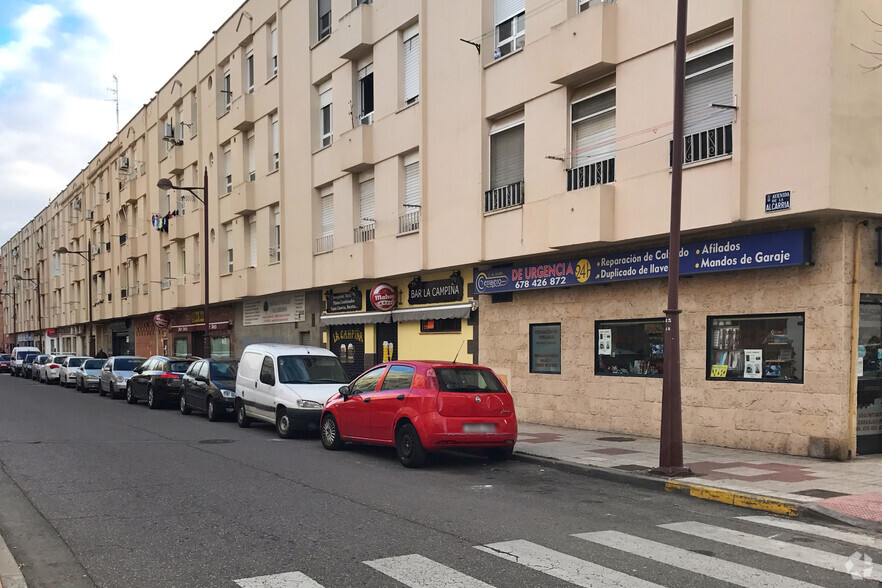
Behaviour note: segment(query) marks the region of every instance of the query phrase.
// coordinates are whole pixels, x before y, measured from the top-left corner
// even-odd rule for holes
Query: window
[[[270,77],[276,76],[278,71],[278,42],[277,25],[274,21],[271,26],[269,43],[270,51],[268,63],[268,70],[270,73]]]
[[[631,320],[595,321],[595,374],[641,377],[663,375],[664,318]]]
[[[255,135],[252,130],[247,136],[245,148],[246,152],[247,176],[247,182],[253,182],[256,178],[256,165],[255,142]]]
[[[345,384],[349,382],[349,378],[337,357],[314,355],[304,355],[300,356],[278,356],[279,383],[296,384],[304,383],[327,384],[336,383]]]
[[[231,350],[231,345],[229,336],[212,336],[210,341],[211,349],[211,358],[228,358],[232,357]],[[211,368],[213,374],[218,364],[213,364]]]
[[[321,235],[316,240],[315,253],[318,254],[333,250],[334,220],[334,215],[333,194],[330,187],[320,190],[319,197],[320,197],[321,223]]]
[[[524,47],[525,23],[525,0],[495,0],[494,7],[495,36],[496,44],[493,58],[500,58]]]
[[[403,91],[404,104],[409,105],[415,103],[418,99],[420,91],[420,44],[417,24],[406,30],[403,34],[403,58],[404,68]]]
[[[233,232],[232,225],[228,223],[224,227],[225,231],[226,261],[226,273],[232,273],[233,269],[233,254],[234,250],[233,243]]]
[[[734,121],[734,109],[712,105],[732,106],[734,93],[733,88],[733,45],[729,45],[715,49],[711,46],[705,49],[699,48],[688,51],[694,54],[687,57],[684,102],[684,164],[730,155],[733,151],[732,134],[732,125]],[[732,42],[725,38],[722,42]]]
[[[410,389],[415,372],[415,367],[402,365],[392,365],[382,382],[381,390],[397,390]]]
[[[271,118],[271,149],[272,153],[271,162],[271,170],[279,170],[279,118],[278,113],[274,113]]]
[[[375,194],[373,172],[362,174],[359,179],[360,215],[358,226],[355,232],[355,242],[361,242],[373,240],[375,228]]]
[[[530,348],[529,363],[530,373],[549,374],[561,374],[561,323],[556,323],[530,324],[529,343]]]
[[[198,107],[197,99],[194,90],[191,102],[191,108],[190,127],[191,139],[197,135],[197,129]],[[133,160],[137,159],[133,151]]]
[[[359,93],[358,100],[359,107],[358,120],[358,124],[371,124],[373,116],[374,106],[373,71],[372,62],[358,71],[358,89]]]
[[[264,382],[265,378],[267,378],[273,382],[274,385],[275,381],[275,369],[273,363],[273,359],[267,355],[263,360],[261,368],[260,377],[260,381]]]
[[[404,209],[403,214],[399,219],[399,233],[402,234],[419,230],[420,224],[420,214],[421,206],[419,168],[418,154],[412,154],[404,158],[404,198],[403,205]]]
[[[224,194],[230,194],[232,190],[232,160],[230,147],[228,144],[224,149]]]
[[[272,263],[280,261],[280,247],[281,243],[280,238],[280,212],[279,205],[274,205],[271,209],[271,235],[270,240],[271,244],[270,251],[270,262]]]
[[[567,172],[567,191],[591,186],[613,182],[615,178],[616,104],[615,90],[611,89],[576,102],[571,105],[572,133],[571,167]]]
[[[594,6],[597,6],[603,3],[610,3],[615,0],[578,0],[578,4],[579,12],[582,12]]]
[[[331,0],[317,0],[318,5],[317,40],[320,41],[330,35],[331,31]]]
[[[249,215],[247,224],[249,248],[249,267],[257,267],[257,222],[256,215]]]
[[[245,65],[245,69],[244,74],[246,91],[250,93],[254,91],[254,67],[253,48],[249,46],[246,50]]]
[[[319,119],[320,141],[320,146],[323,147],[329,146],[332,142],[333,135],[332,124],[332,96],[330,84],[326,83],[319,88]]]
[[[462,320],[459,318],[452,318],[448,319],[424,319],[420,321],[420,332],[425,333],[457,333],[461,332],[461,324]]]
[[[523,204],[524,152],[524,126],[522,120],[492,133],[490,137],[490,189],[485,193],[484,212],[489,212]]]
[[[754,380],[803,383],[804,361],[804,313],[730,316],[707,317],[707,353],[706,378],[712,380]]]
[[[185,337],[176,337],[174,340],[174,353],[176,356],[185,357],[188,355],[188,339]]]
[[[386,369],[386,366],[382,366],[374,369],[366,373],[350,386],[351,394],[360,394],[375,391],[377,385],[383,373]]]
[[[186,255],[186,249],[184,245],[182,245],[179,254],[180,275],[182,282],[186,283],[187,270]]]
[[[224,112],[228,112],[230,110],[231,102],[231,91],[230,70],[228,65],[223,71],[222,83],[220,89],[223,108]]]

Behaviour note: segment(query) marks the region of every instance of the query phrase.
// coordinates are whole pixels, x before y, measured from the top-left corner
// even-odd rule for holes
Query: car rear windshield
[[[210,375],[211,379],[220,379],[235,380],[236,378],[238,363],[212,363],[210,367]]]
[[[282,356],[278,357],[279,382],[289,384],[315,384],[334,383],[347,384],[349,379],[343,367],[335,356]]]
[[[7,354],[0,354],[0,361],[10,361],[11,359],[11,355]]]
[[[438,378],[440,390],[448,392],[464,392],[468,393],[479,392],[505,392],[504,388],[492,371],[488,369],[464,368],[435,368],[435,372]]]
[[[87,359],[83,365],[84,369],[101,369],[106,361],[102,359]]]
[[[142,361],[130,358],[118,358],[114,360],[113,369],[119,371],[132,371],[142,363]]]
[[[76,367],[81,365],[85,360],[85,358],[72,358],[68,360],[67,367]]]
[[[186,372],[189,367],[194,361],[173,361],[169,362],[170,370],[171,372],[182,373]]]

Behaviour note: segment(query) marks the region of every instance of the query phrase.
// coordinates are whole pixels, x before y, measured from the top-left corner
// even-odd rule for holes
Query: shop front
[[[82,325],[73,325],[55,329],[55,335],[58,339],[58,348],[63,352],[79,354],[88,354],[88,347],[84,338],[86,328]]]
[[[328,329],[324,337],[329,349],[336,353],[352,378],[379,362],[401,359],[435,359],[470,363],[477,360],[477,345],[475,335],[477,318],[461,270],[448,274],[417,276],[385,281],[357,284],[345,290],[328,290],[325,294],[325,311],[321,316],[321,325]]]
[[[163,346],[168,354],[181,357],[190,356],[204,357],[205,353],[205,338],[209,338],[211,357],[218,358],[238,357],[233,355],[232,339],[233,325],[232,321],[233,311],[229,306],[211,307],[207,335],[205,331],[205,319],[203,310],[198,310],[168,313],[169,322],[166,340]]]
[[[135,355],[135,336],[134,321],[130,318],[126,318],[110,322],[106,328],[110,335],[110,348],[104,350],[110,355],[118,356],[123,355]]]
[[[827,458],[847,459],[855,440],[849,430],[849,379],[853,366],[850,353],[851,279],[849,272],[854,260],[842,254],[853,245],[853,224],[832,221],[807,228],[685,240],[681,250],[680,318],[683,441]],[[666,245],[475,270],[474,283],[480,311],[481,362],[508,377],[520,419],[531,422],[653,437],[658,437],[661,408],[668,251]],[[882,296],[862,298],[857,418],[857,453],[882,450],[882,346]],[[882,291],[882,278],[877,267],[864,276],[862,288]]]

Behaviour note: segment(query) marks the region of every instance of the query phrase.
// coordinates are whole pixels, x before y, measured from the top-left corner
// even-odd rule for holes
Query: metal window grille
[[[332,251],[334,247],[333,238],[333,234],[328,235],[324,235],[316,239],[315,240],[315,247],[314,254],[319,254],[327,252]]]
[[[601,184],[611,183],[615,181],[615,158],[588,164],[580,167],[567,170],[567,191],[570,191]]]
[[[491,189],[486,191],[484,197],[484,212],[486,213],[522,205],[524,201],[524,181],[514,183]]]
[[[399,234],[404,234],[418,231],[420,227],[420,210],[406,213],[399,216]]]
[[[683,163],[687,164],[731,155],[733,151],[732,130],[732,123],[723,126],[691,134],[684,137],[684,146]],[[669,165],[673,165],[673,140],[670,144]]]

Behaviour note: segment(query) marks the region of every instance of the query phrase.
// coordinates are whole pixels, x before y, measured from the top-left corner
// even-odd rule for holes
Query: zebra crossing
[[[807,588],[826,584],[814,584],[767,569],[762,569],[714,556],[698,548],[717,544],[747,552],[770,560],[769,567],[775,567],[778,560],[797,563],[814,572],[808,575],[813,579],[823,577],[847,585],[859,580],[882,582],[882,556],[877,557],[879,563],[874,567],[871,556],[860,551],[879,550],[882,540],[871,535],[769,516],[741,516],[734,519],[750,526],[752,533],[694,521],[659,524],[656,528],[672,532],[663,537],[676,536],[686,548],[615,530],[607,530],[573,534],[565,538],[577,553],[580,545],[598,546],[710,579],[745,587]],[[587,588],[602,587],[648,588],[663,586],[644,577],[608,567],[604,562],[592,561],[526,540],[517,539],[475,546],[479,556],[511,563],[513,578],[524,567],[568,584]],[[377,572],[388,578],[387,585],[399,584],[413,588],[494,588],[494,585],[464,571],[447,566],[419,553],[363,561],[365,575]],[[298,570],[284,573],[234,580],[242,588],[323,588],[323,584]],[[822,540],[832,541],[841,552],[855,550],[851,556],[806,546],[798,543]],[[778,538],[782,533],[800,535],[791,543]],[[685,585],[679,582],[670,585]]]

